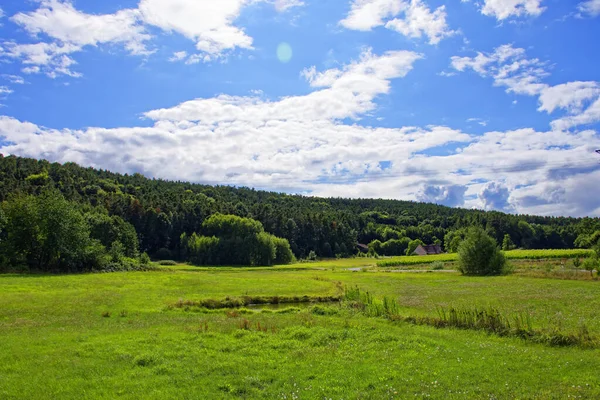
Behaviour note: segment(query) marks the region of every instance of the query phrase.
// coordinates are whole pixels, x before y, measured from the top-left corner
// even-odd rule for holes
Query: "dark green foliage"
[[[455,231],[451,231],[447,233],[444,237],[444,247],[447,253],[457,253],[460,245],[466,234],[466,229],[463,228]]]
[[[212,237],[212,232],[204,232],[202,226],[207,218],[217,213],[247,217],[262,224],[265,232],[288,240],[292,252],[299,258],[307,258],[311,250],[318,257],[348,255],[355,252],[356,243],[370,243],[377,239],[383,244],[391,240],[418,239],[425,243],[433,243],[442,238],[444,248],[450,252],[456,252],[467,228],[471,226],[483,227],[500,244],[507,233],[516,246],[525,249],[570,248],[576,244],[589,249],[600,236],[600,221],[597,217],[584,219],[528,216],[452,208],[429,204],[390,200],[323,198],[307,197],[224,186],[211,186],[144,178],[141,174],[124,175],[80,167],[73,163],[61,164],[11,156],[0,157],[0,202],[15,193],[38,195],[49,187],[59,190],[68,201],[76,203],[88,212],[117,216],[134,227],[137,234],[140,250],[154,256],[162,248],[168,249],[174,259],[181,260],[187,257],[179,239],[183,233],[189,235],[196,232]],[[383,248],[381,254],[398,252]],[[257,225],[251,224],[244,228],[252,231]],[[102,242],[109,248],[111,243]]]
[[[6,220],[4,237],[0,243],[0,249],[9,266],[24,266],[32,270],[43,271],[59,271],[63,272],[76,271],[86,268],[86,262],[97,264],[101,255],[100,247],[89,237],[89,228],[82,214],[70,203],[63,198],[58,192],[46,192],[39,196],[16,196],[3,204]]]
[[[513,242],[509,234],[505,234],[502,244],[502,250],[507,251],[509,251],[515,249],[516,247]]]
[[[265,232],[260,222],[232,215],[214,214],[205,221],[202,226],[202,231],[206,236],[198,235],[194,233],[190,236],[184,233],[180,238],[181,245],[189,261],[196,265],[258,265],[267,266],[276,263],[289,263],[293,261],[293,256],[289,243],[286,239],[276,237]]]
[[[108,249],[113,243],[117,242],[123,245],[123,255],[132,258],[138,257],[138,238],[134,227],[130,224],[126,222],[119,216],[109,216],[105,214],[97,213],[89,213],[85,216],[90,229],[90,237],[99,241]]]
[[[406,237],[399,239],[391,239],[381,244],[380,250],[382,255],[389,256],[396,256],[405,255],[408,247],[410,243],[410,239]]]
[[[479,275],[481,276],[501,274],[506,264],[506,260],[503,253],[499,249],[495,240],[491,237],[481,228],[474,227],[470,228],[465,239],[461,244],[458,250],[458,270],[466,275]]]
[[[276,252],[275,261],[274,263],[278,265],[289,264],[295,261],[295,258],[290,246],[289,242],[285,239],[275,237],[274,241]]]
[[[162,266],[173,266],[177,265],[177,262],[173,260],[160,260],[162,261],[158,261],[158,264]]]
[[[151,262],[151,260],[147,253],[146,254],[145,252],[140,255],[140,264],[144,266],[149,266]]]
[[[380,240],[376,239],[368,244],[369,252],[369,254],[379,254],[381,251],[382,244]]]
[[[154,255],[155,259],[162,260],[167,260],[172,259],[172,253],[169,249],[162,247],[164,248],[160,248]]]
[[[2,204],[3,226],[0,239],[0,257],[3,269],[21,269],[44,272],[76,272],[98,270],[130,270],[139,268],[137,241],[137,236],[133,227],[118,217],[110,217],[100,214],[90,214],[84,215],[76,204],[68,201],[56,190],[42,191],[39,196],[25,195],[13,196]]]

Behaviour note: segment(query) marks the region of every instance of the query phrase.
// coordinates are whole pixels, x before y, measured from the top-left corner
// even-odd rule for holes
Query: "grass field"
[[[273,268],[198,268],[186,266],[163,267],[160,271],[59,276],[0,275],[0,399],[101,398],[231,398],[340,399],[425,398],[600,398],[600,349],[547,346],[516,338],[499,337],[479,331],[429,327],[365,316],[359,312],[334,306],[242,313],[229,310],[194,311],[172,306],[178,302],[251,296],[331,296],[339,294],[339,288],[357,286],[377,296],[389,296],[399,301],[403,316],[434,316],[439,307],[493,307],[508,315],[527,312],[535,327],[545,331],[578,332],[584,325],[592,335],[600,335],[600,283],[596,280],[581,281],[509,276],[484,278],[466,277],[453,273],[352,272],[346,268],[370,266],[361,259],[328,261]]]
[[[534,259],[566,259],[580,257],[587,257],[592,254],[592,250],[582,249],[555,249],[551,250],[512,250],[503,252],[508,260]],[[437,261],[446,262],[454,262],[458,260],[458,254],[454,253],[447,253],[445,254],[422,256],[402,256],[381,260],[376,263],[378,267],[391,267],[407,265],[432,263]]]

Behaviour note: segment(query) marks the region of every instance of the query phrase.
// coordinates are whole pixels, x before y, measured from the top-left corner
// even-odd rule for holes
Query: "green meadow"
[[[387,297],[396,300],[402,317],[435,317],[442,309],[494,309],[507,316],[526,315],[535,330],[547,334],[600,335],[600,286],[598,280],[556,279],[518,275],[491,277],[465,277],[453,272],[387,272],[375,267],[375,259],[345,259],[270,268],[199,268],[183,265],[160,267],[157,271],[67,275],[0,275],[0,399],[107,398],[193,399],[220,398],[310,399],[465,398],[508,399],[600,398],[600,351],[597,346],[552,346],[517,337],[504,337],[476,329],[441,328],[399,319],[370,316],[343,303],[303,304],[279,304],[278,308],[210,309],[184,306],[212,299],[320,297],[340,296],[341,288],[359,288],[377,298]]]

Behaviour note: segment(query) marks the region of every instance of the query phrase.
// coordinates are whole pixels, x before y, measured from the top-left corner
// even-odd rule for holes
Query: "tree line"
[[[456,252],[469,227],[480,227],[499,244],[528,249],[591,247],[600,239],[600,219],[593,218],[546,217],[444,207],[439,205],[396,200],[323,198],[268,192],[243,187],[215,186],[147,178],[140,174],[119,174],[104,170],[81,167],[74,163],[63,164],[12,156],[0,157],[0,201],[5,202],[18,195],[38,197],[50,191],[57,192],[83,215],[103,215],[109,218],[118,218],[131,226],[137,237],[139,254],[147,253],[155,258],[186,260],[195,245],[225,249],[239,238],[211,235],[205,223],[215,214],[228,215],[260,222],[264,235],[253,233],[254,240],[276,244],[276,238],[286,239],[293,256],[304,259],[312,252],[320,257],[349,256],[357,252],[357,243],[369,244],[383,255],[406,254],[407,250],[419,243],[440,243],[446,251]]]

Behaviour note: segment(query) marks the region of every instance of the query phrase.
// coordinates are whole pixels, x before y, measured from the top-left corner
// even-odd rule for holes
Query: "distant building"
[[[416,255],[429,255],[442,254],[443,252],[441,246],[438,244],[434,244],[430,245],[419,245],[412,254]]]

